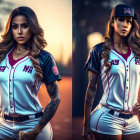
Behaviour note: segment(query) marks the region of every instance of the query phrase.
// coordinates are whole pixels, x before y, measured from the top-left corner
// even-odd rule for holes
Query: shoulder
[[[61,77],[57,68],[55,60],[52,55],[53,54],[51,54],[48,52],[44,50],[41,50],[38,56],[38,59],[40,63],[40,67],[42,68],[43,74],[43,80],[41,81],[45,82],[46,85],[50,83],[52,83],[52,82],[57,80],[57,81],[61,80]]]
[[[51,54],[45,50],[41,50],[38,56],[38,58],[46,59],[54,56],[51,55],[53,54]]]
[[[90,70],[94,72],[100,73],[100,69],[101,63],[100,64],[101,60],[101,54],[103,50],[103,44],[105,43],[100,43],[96,45],[91,49],[88,57],[84,68],[87,70]]]
[[[54,57],[51,55],[53,54],[51,54],[45,50],[41,50],[37,58],[38,58],[39,62],[40,62],[40,66],[43,67],[45,65],[50,63],[51,62],[55,63]]]
[[[54,59],[52,55],[53,54],[51,54],[45,50],[41,50],[38,56],[38,59],[45,62],[46,61],[50,59]]]
[[[105,43],[103,42],[101,43],[100,43],[92,47],[91,51],[90,49],[90,54],[93,55],[94,55],[101,59],[102,51],[103,53],[103,48]]]
[[[104,50],[103,49],[104,42],[102,42],[92,47],[91,51],[95,51],[99,53],[100,53]]]

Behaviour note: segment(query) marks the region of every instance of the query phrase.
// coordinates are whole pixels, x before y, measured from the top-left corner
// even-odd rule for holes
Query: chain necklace
[[[19,50],[21,51],[16,51],[16,49],[14,49],[13,54],[15,57],[19,58],[24,56],[28,54],[29,50],[24,49],[23,51]]]
[[[120,45],[114,45],[114,48],[120,53],[126,54],[128,50],[128,47],[126,46],[122,47],[122,45],[118,46]],[[115,48],[115,46],[116,46],[116,47]]]

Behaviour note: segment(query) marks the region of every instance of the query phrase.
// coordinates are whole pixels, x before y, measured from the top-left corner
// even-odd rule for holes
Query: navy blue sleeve
[[[102,46],[103,43],[101,43],[97,45],[92,48],[89,53],[88,58],[85,64],[84,68],[89,71],[94,71],[92,72],[100,73],[100,66],[101,66],[100,62],[101,60]]]
[[[43,83],[44,81],[46,85],[57,80],[57,81],[61,80],[61,76],[60,75],[57,67],[56,64],[55,60],[51,54],[45,51],[43,51],[39,54],[41,54],[42,60],[40,62],[41,67],[43,71]]]

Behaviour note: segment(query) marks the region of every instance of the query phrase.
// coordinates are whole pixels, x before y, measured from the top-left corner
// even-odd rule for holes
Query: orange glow
[[[98,32],[95,32],[89,35],[88,36],[88,48],[90,49],[97,44],[103,42],[104,40],[103,35],[102,34]]]

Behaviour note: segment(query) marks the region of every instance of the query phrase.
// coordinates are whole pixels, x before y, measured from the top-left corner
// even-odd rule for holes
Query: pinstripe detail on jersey
[[[31,90],[31,92],[32,94],[35,87],[36,82],[37,78],[34,82],[34,84]],[[33,98],[34,104],[35,107],[37,111],[38,111],[37,107],[35,103],[35,98]],[[33,95],[32,97],[34,97]]]
[[[137,102],[138,96],[138,92],[140,84],[140,59],[135,58],[135,56],[133,52],[130,47],[130,54],[126,61],[125,59],[122,55],[118,53],[114,50],[111,50],[110,49],[108,62],[110,62],[111,66],[111,68],[107,76],[105,72],[106,67],[104,64],[104,59],[102,58],[101,57],[103,46],[104,48],[103,44],[98,44],[100,45],[96,45],[90,52],[90,57],[88,61],[86,63],[86,70],[93,70],[95,69],[99,73],[100,71],[100,76],[102,81],[103,91],[103,93],[100,103],[106,106],[108,106],[108,108],[117,110],[121,111],[130,112],[132,111],[133,107]],[[97,63],[97,60],[99,60],[99,63]]]
[[[15,111],[15,107],[14,94],[14,72],[13,75],[13,89],[12,87],[13,91],[13,99],[14,109],[14,113]]]
[[[35,79],[34,83],[31,89],[31,93],[34,93],[34,89],[38,88],[37,91],[39,91],[40,87],[41,86],[37,87],[39,85],[38,80],[39,79]],[[34,94],[31,94],[34,96],[32,96],[34,101],[34,105],[37,111],[39,111],[36,104]]]
[[[104,112],[99,116],[96,126],[96,132],[97,130],[98,124],[101,117],[104,113]]]
[[[125,97],[126,85],[126,67],[124,61],[123,64],[124,62],[125,71],[125,75],[124,88],[124,92],[123,105],[123,110],[126,110],[124,109]]]
[[[109,80],[108,74],[106,74],[108,85],[108,95],[106,102],[106,106],[107,104],[107,100],[108,100],[110,91]]]
[[[10,94],[10,78],[12,67],[9,74],[9,107],[11,111],[11,107]]]
[[[3,71],[0,71],[0,84],[1,100],[1,111],[8,115],[21,115],[34,114],[43,110],[43,109],[40,103],[37,95],[38,91],[41,86],[41,85],[44,81],[46,85],[52,82],[57,80],[61,80],[60,74],[54,74],[53,70],[52,72],[52,67],[55,66],[55,62],[51,54],[43,50],[41,50],[37,58],[40,62],[40,66],[43,72],[43,77],[42,81],[38,81],[35,86],[35,87],[32,93],[31,91],[32,87],[33,86],[36,79],[36,75],[35,74],[36,72],[32,63],[32,62],[28,56],[25,57],[20,60],[14,64],[12,68],[9,62],[8,55],[12,49],[11,49],[6,56],[4,60],[0,63],[0,67]]]
[[[118,54],[117,54],[112,51],[112,53],[118,57],[119,57],[119,59],[123,62],[125,69],[125,75],[124,88],[124,92],[123,105],[123,109],[124,111],[124,107],[125,97],[125,91],[126,87],[125,89],[126,81],[126,68],[125,63]]]
[[[15,107],[14,94],[14,77],[15,71],[18,65],[29,59],[29,56],[28,58],[19,62],[20,63],[16,62],[19,63],[17,65],[15,64],[12,66],[16,65],[13,73],[13,99],[14,109],[14,113],[15,111]]]
[[[7,61],[8,58],[6,56],[6,66],[9,70],[9,68],[7,64],[8,60]]]
[[[130,70],[130,63],[134,57],[129,61],[129,85],[128,98],[127,103],[128,109],[129,111],[129,105],[128,104],[130,92],[130,73],[131,75]]]
[[[10,78],[12,67],[11,68],[9,75],[9,107],[10,109],[8,110],[11,110],[11,106],[10,95]],[[6,66],[9,70],[8,63],[8,57],[4,58],[7,60],[5,60],[6,62]],[[8,54],[12,51],[13,50],[10,50]]]

